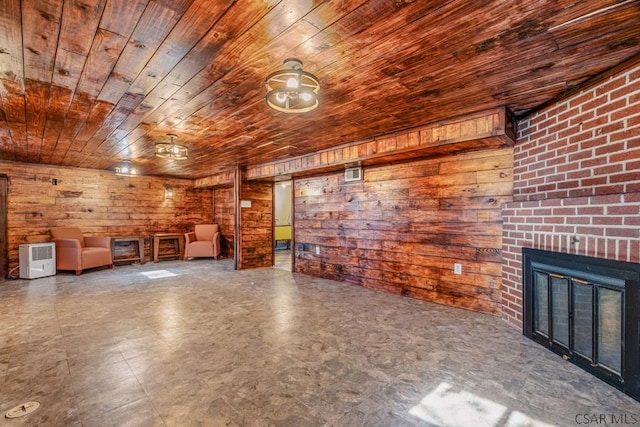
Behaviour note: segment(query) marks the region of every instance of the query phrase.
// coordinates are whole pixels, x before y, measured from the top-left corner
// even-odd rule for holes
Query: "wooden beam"
[[[515,122],[507,109],[503,107],[438,122],[398,134],[385,135],[369,140],[346,144],[306,155],[247,167],[247,180],[270,179],[283,176],[299,176],[334,171],[349,165],[371,165],[422,158],[448,155],[477,150],[512,146],[515,141]],[[203,183],[209,180],[215,183],[215,177],[207,177],[197,181]]]

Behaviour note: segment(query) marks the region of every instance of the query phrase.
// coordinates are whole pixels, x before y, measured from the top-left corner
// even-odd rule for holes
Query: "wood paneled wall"
[[[10,265],[17,265],[19,244],[50,241],[50,227],[69,226],[78,227],[88,235],[118,236],[133,235],[150,235],[160,232],[188,232],[198,223],[210,223],[213,219],[211,189],[194,189],[192,180],[140,176],[136,177],[122,177],[108,171],[36,165],[0,161],[0,173],[9,176],[8,195],[8,244]],[[165,190],[168,185],[173,189],[173,198],[165,199]],[[149,256],[148,241],[145,255]]]
[[[233,187],[226,187],[222,188],[217,188],[213,189],[214,201],[214,222],[220,225],[221,235],[221,256],[227,258],[233,258],[234,254],[234,229],[235,221],[234,198],[234,191]]]
[[[239,199],[251,202],[251,207],[240,207],[239,247],[240,253],[237,261],[238,269],[269,267],[273,266],[273,182],[243,181]]]
[[[501,310],[501,256],[502,234],[501,205],[512,200],[512,148],[503,148],[385,166],[364,168],[364,181],[345,183],[343,173],[295,180],[295,271],[302,273],[351,282],[366,287],[383,289],[395,293],[497,315]],[[454,274],[454,263],[462,263],[462,275]]]

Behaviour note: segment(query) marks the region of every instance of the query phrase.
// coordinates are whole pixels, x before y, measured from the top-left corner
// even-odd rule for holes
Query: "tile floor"
[[[640,404],[534,343],[497,318],[271,268],[234,272],[232,260],[199,260],[169,261],[92,271],[77,277],[69,273],[31,281],[21,280],[0,282],[0,425],[7,426],[497,426],[579,426],[592,416],[640,423]],[[3,413],[16,405],[34,399],[42,404],[32,415],[9,421]]]
[[[281,269],[288,271],[292,271],[292,251],[289,249],[279,249],[274,252],[274,268]]]

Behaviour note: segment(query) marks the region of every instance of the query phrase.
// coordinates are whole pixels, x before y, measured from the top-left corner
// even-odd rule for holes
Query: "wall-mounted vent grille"
[[[349,168],[345,169],[345,180],[346,182],[357,181],[361,181],[362,179],[362,170],[361,166],[356,168]]]

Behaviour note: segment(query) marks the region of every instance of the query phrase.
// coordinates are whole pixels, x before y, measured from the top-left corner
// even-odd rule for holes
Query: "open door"
[[[283,181],[274,183],[274,247],[274,267],[287,270],[292,272],[293,254],[293,204],[292,202],[293,198],[292,181]]]

